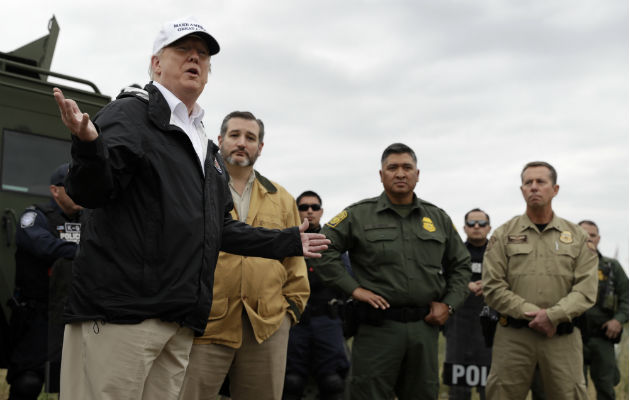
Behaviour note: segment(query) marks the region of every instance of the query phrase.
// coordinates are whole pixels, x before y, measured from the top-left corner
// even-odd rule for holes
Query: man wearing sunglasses
[[[287,346],[290,326],[299,320],[309,295],[309,285],[304,257],[288,257],[278,260],[242,256],[220,252],[214,276],[213,303],[204,334],[194,341],[180,400],[216,399],[225,378],[229,376],[229,392],[234,399],[276,400],[281,398],[285,374]],[[234,111],[224,118],[218,139],[220,152],[229,174],[229,187],[234,203],[232,217],[255,227],[282,229],[301,223],[294,198],[281,186],[267,179],[253,168],[263,149],[265,132],[263,122],[250,112]]]
[[[310,375],[314,376],[319,392],[319,399],[324,400],[342,400],[345,386],[345,380],[349,367],[349,363],[346,353],[341,319],[339,318],[335,300],[344,298],[343,294],[324,284],[314,272],[309,260],[307,260],[308,276],[311,292],[306,308],[299,323],[291,328],[287,358],[287,364],[283,400],[297,400],[301,399]],[[307,219],[309,223],[308,232],[319,233],[321,229],[320,222],[323,212],[321,196],[312,191],[305,191],[297,197],[298,208],[301,220]]]
[[[329,249],[313,267],[325,283],[332,285],[355,299],[355,315],[359,325],[352,346],[352,374],[350,388],[352,399],[388,399],[396,397],[401,400],[414,399],[434,399],[438,397],[439,380],[437,351],[439,328],[468,296],[467,285],[470,279],[470,256],[448,215],[441,209],[417,197],[414,192],[419,176],[416,155],[412,149],[400,142],[387,147],[381,157],[380,177],[384,190],[380,196],[360,201],[348,207],[327,223],[322,230],[332,242]],[[353,276],[344,267],[339,256],[347,250],[350,254]]]
[[[546,399],[563,400],[588,399],[582,367],[583,363],[581,332],[575,328],[575,319],[594,304],[597,296],[597,254],[594,246],[589,246],[587,234],[582,228],[556,215],[552,208],[552,200],[559,192],[556,169],[547,162],[536,161],[526,164],[521,173],[521,191],[526,204],[525,213],[510,220],[497,229],[492,236],[486,250],[482,275],[483,289],[486,303],[501,314],[494,339],[492,366],[488,379],[486,390],[489,399],[526,399],[537,365],[540,371]]]
[[[467,237],[465,244],[470,254],[472,274],[471,279],[468,284],[469,294],[464,303],[458,309],[456,314],[446,322],[444,333],[447,340],[444,370],[444,383],[450,386],[449,393],[449,400],[469,400],[471,396],[471,387],[476,387],[481,400],[485,400],[485,379],[489,370],[491,359],[491,349],[486,346],[481,327],[479,317],[484,305],[481,277],[483,257],[488,241],[488,235],[491,229],[489,215],[479,208],[475,208],[466,213],[465,218],[464,231]]]

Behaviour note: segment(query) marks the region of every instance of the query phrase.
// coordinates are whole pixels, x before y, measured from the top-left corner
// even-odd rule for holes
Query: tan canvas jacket
[[[239,349],[242,342],[242,315],[244,307],[256,337],[259,343],[270,337],[280,326],[287,313],[291,316],[292,323],[296,323],[304,309],[310,293],[305,261],[303,257],[289,257],[279,261],[253,257],[245,257],[221,252],[215,270],[212,307],[204,335],[195,339],[195,343],[209,343],[220,344]],[[246,222],[251,225],[274,229],[282,229],[300,224],[299,216],[295,201],[291,195],[281,186],[268,180],[256,172],[256,178],[253,184],[249,210]],[[232,210],[233,218],[238,219],[236,211]]]

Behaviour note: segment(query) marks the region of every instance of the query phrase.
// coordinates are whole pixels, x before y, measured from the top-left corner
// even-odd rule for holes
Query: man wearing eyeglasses
[[[445,362],[443,370],[444,376],[444,383],[450,386],[449,393],[449,400],[469,400],[471,396],[471,387],[476,387],[481,400],[485,399],[485,383],[491,360],[491,348],[487,347],[482,333],[479,316],[484,305],[482,284],[481,279],[483,256],[488,242],[488,235],[491,229],[489,215],[479,208],[475,208],[466,213],[465,218],[464,231],[467,237],[465,244],[470,254],[472,274],[471,279],[468,284],[469,294],[466,300],[446,323],[444,332],[447,340]]]
[[[470,279],[470,256],[448,215],[441,209],[417,197],[414,192],[419,176],[415,151],[401,143],[393,143],[382,152],[380,175],[384,190],[380,196],[360,201],[348,207],[327,223],[322,230],[332,242],[328,250],[312,266],[324,282],[337,288],[356,301],[355,315],[359,325],[352,346],[352,371],[350,389],[351,399],[390,399],[396,397],[401,400],[437,398],[439,387],[437,348],[439,329],[468,295],[467,285]],[[349,251],[353,276],[344,268],[340,255]]]
[[[498,228],[491,237],[485,253],[482,281],[486,303],[501,314],[494,339],[492,365],[485,391],[489,399],[526,399],[535,370],[539,366],[546,399],[571,400],[588,398],[582,369],[583,361],[581,333],[575,326],[575,319],[595,303],[597,292],[597,255],[594,247],[588,245],[588,236],[582,228],[556,215],[552,208],[552,201],[559,191],[556,169],[547,162],[535,161],[526,164],[521,172],[521,191],[526,204],[525,214],[515,217]]]
[[[289,339],[289,343],[283,400],[300,400],[311,374],[316,380],[320,400],[342,400],[345,387],[345,380],[349,367],[349,362],[347,357],[341,321],[334,301],[344,297],[341,293],[325,285],[314,272],[309,260],[307,260],[308,276],[311,292],[306,308],[299,323],[291,328]],[[306,218],[309,222],[308,232],[318,233],[321,229],[320,222],[323,212],[321,197],[314,191],[305,191],[297,197],[298,210],[302,220]]]
[[[213,303],[204,334],[194,341],[180,400],[216,399],[225,377],[229,377],[229,391],[233,399],[279,400],[282,395],[286,364],[287,346],[290,326],[298,322],[305,307],[309,294],[309,285],[304,257],[287,257],[281,260],[246,257],[220,252],[214,276]],[[283,187],[261,175],[253,166],[263,150],[265,130],[263,122],[248,111],[234,111],[223,119],[218,140],[221,155],[229,173],[229,187],[234,203],[233,218],[257,227],[282,229],[299,224],[300,219],[294,199]]]

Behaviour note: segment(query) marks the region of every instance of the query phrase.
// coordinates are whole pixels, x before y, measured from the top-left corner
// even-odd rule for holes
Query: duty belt
[[[394,307],[384,310],[383,311],[385,320],[386,319],[392,320],[400,322],[413,322],[421,320],[430,312],[429,306],[424,306],[422,307]]]
[[[500,316],[499,323],[503,326],[505,326],[513,328],[518,329],[525,327],[529,327],[530,320],[522,319],[518,319],[507,316]],[[557,325],[556,330],[556,334],[561,335],[569,334],[573,332],[575,324],[572,322],[564,322]]]
[[[430,312],[430,306],[408,307],[391,307],[385,310],[372,308],[372,306],[366,303],[361,303],[360,306],[363,309],[359,311],[360,315],[363,314],[360,318],[361,322],[371,323],[374,324],[386,319],[404,323],[420,321]]]

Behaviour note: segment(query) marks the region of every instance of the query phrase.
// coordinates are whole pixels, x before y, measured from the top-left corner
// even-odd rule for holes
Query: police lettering
[[[62,226],[58,226],[59,234],[60,239],[67,241],[77,243],[77,245],[80,241],[81,223],[71,223],[67,222]]]
[[[443,378],[445,383],[452,386],[464,386],[473,387],[480,386],[485,387],[487,381],[489,366],[468,365],[444,363]]]

